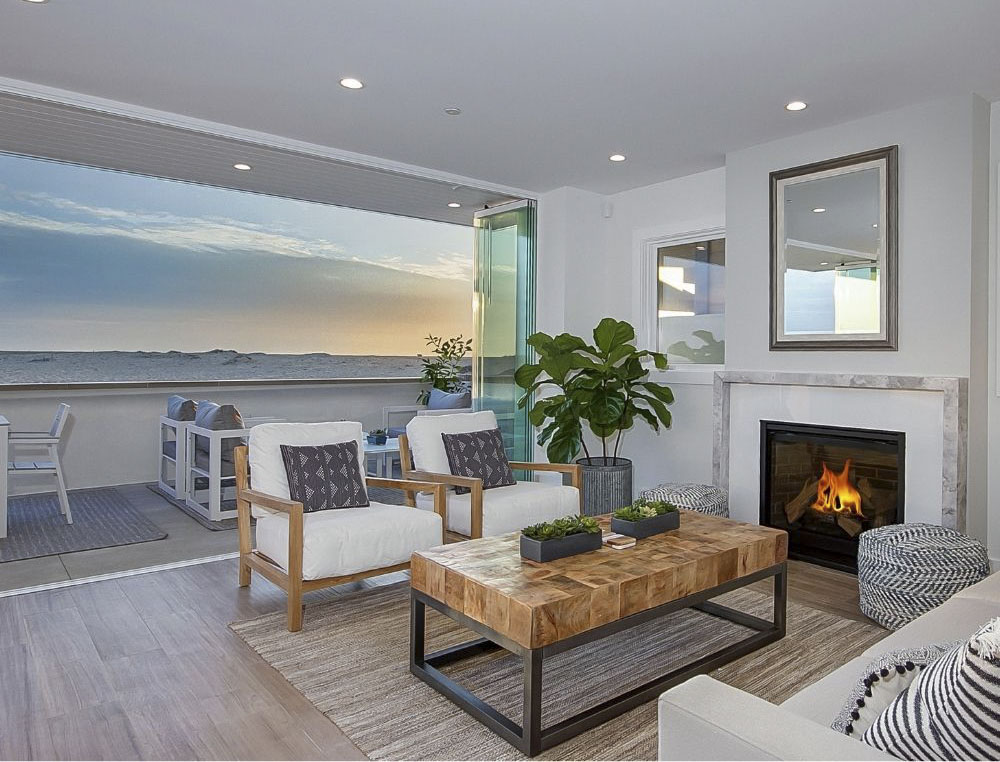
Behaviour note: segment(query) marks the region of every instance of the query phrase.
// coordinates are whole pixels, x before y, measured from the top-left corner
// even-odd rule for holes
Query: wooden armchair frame
[[[471,528],[470,539],[481,538],[483,525],[483,488],[481,479],[423,471],[414,469],[406,434],[400,434],[399,439],[399,447],[402,476],[406,480],[417,480],[424,483],[433,483],[437,485],[466,487],[470,490],[471,500]],[[557,472],[570,477],[571,486],[576,487],[580,494],[580,510],[582,514],[582,491],[581,487],[582,469],[578,464],[537,463],[510,461],[511,469],[538,472]],[[424,489],[406,491],[407,505],[415,505],[415,493],[428,491]],[[444,519],[447,528],[447,515]]]
[[[237,510],[239,545],[239,586],[245,587],[251,584],[251,574],[254,569],[287,593],[287,623],[289,632],[301,631],[303,618],[302,595],[307,592],[410,568],[409,561],[386,567],[376,568],[347,575],[310,580],[303,579],[304,511],[302,503],[256,491],[250,488],[247,446],[243,445],[234,449],[237,489]],[[251,532],[251,503],[288,515],[289,527],[288,541],[289,545],[287,571],[253,547]],[[446,486],[441,484],[366,476],[366,485],[402,490],[408,494],[407,504],[413,506],[411,494],[430,491],[434,494],[434,511],[442,518],[442,545],[445,541],[446,517]]]

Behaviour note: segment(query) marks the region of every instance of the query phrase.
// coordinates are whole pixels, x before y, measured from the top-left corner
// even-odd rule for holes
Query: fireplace
[[[786,530],[789,534],[789,557],[856,572],[858,535],[864,530],[904,522],[905,433],[900,432],[802,424],[761,420],[760,519],[762,524]]]

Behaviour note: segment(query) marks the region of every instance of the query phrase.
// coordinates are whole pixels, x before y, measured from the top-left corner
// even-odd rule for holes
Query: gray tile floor
[[[130,545],[76,552],[0,564],[0,591],[15,589],[42,584],[86,577],[217,555],[238,550],[237,531],[210,531],[142,484],[117,486],[124,497],[147,518],[168,533],[168,537],[162,540]]]

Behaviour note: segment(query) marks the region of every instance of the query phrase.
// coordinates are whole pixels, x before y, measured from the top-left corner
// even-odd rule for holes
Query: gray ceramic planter
[[[613,458],[594,457],[581,458],[576,461],[582,468],[583,514],[590,516],[607,514],[632,503],[632,462],[625,458]]]
[[[639,539],[679,528],[680,512],[672,511],[657,516],[633,522],[612,517],[611,526],[612,531]]]
[[[594,533],[579,533],[556,539],[542,541],[533,539],[521,534],[520,539],[520,553],[523,558],[538,562],[546,562],[574,555],[599,549],[602,545],[602,532]]]

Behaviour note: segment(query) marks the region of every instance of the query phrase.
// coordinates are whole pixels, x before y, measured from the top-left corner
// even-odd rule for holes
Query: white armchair
[[[240,547],[239,585],[248,586],[254,569],[288,593],[288,630],[294,632],[302,628],[302,593],[409,568],[411,553],[444,544],[445,485],[365,476],[366,485],[403,490],[412,505],[415,491],[431,491],[433,512],[417,510],[410,505],[390,505],[371,501],[368,507],[305,512],[302,503],[291,500],[280,445],[315,446],[356,440],[363,474],[362,424],[354,422],[309,423],[262,424],[251,429],[248,444],[235,449],[239,543]],[[256,548],[251,534],[251,515],[256,518]]]
[[[498,535],[516,531],[528,525],[580,513],[581,500],[580,483],[580,466],[573,464],[511,462],[512,470],[557,472],[570,479],[570,486],[531,481],[520,481],[516,484],[484,490],[482,480],[452,475],[442,437],[443,433],[462,433],[497,428],[497,419],[492,410],[473,413],[415,417],[407,425],[405,434],[400,436],[400,454],[403,478],[448,485],[446,527],[449,531],[472,538]],[[427,510],[432,507],[431,497],[417,493],[415,506]],[[455,486],[469,488],[469,493],[455,494]]]

